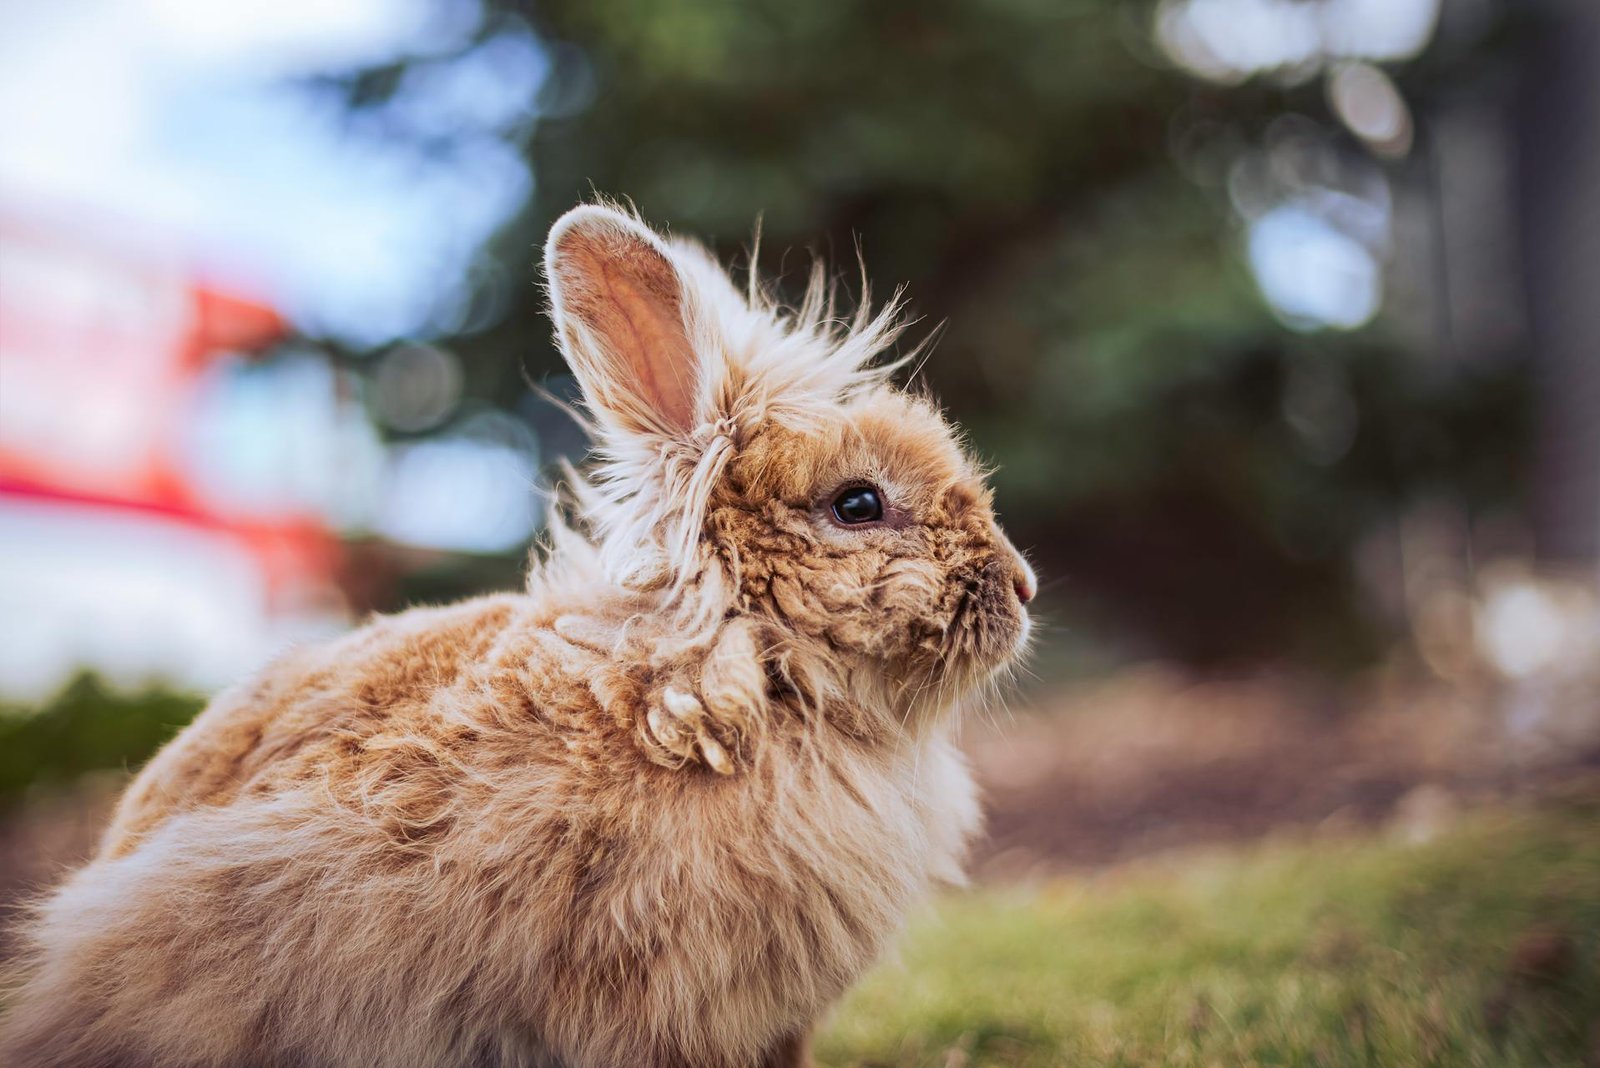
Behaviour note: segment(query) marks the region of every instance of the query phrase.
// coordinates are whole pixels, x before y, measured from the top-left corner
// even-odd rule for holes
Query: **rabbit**
[[[0,1062],[19,1068],[128,1066],[545,1066],[549,1068],[790,1068],[805,1064],[812,1025],[884,951],[912,905],[935,885],[957,882],[980,817],[973,782],[952,737],[964,708],[1025,655],[1036,576],[998,525],[983,476],[933,402],[895,387],[889,352],[904,324],[899,298],[841,319],[820,266],[800,306],[784,307],[755,276],[738,285],[701,246],[652,231],[631,209],[605,202],[578,205],[552,227],[544,267],[558,344],[580,386],[596,453],[588,473],[572,472],[571,520],[553,519],[524,591],[383,616],[328,644],[294,649],[217,699],[146,766],[123,794],[97,855],[33,910],[0,1030]]]

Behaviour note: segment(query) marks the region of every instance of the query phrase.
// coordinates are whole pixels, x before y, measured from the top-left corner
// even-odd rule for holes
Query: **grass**
[[[945,898],[909,932],[898,961],[882,967],[847,998],[818,1042],[818,1060],[827,1066],[979,1066],[1492,1065],[1587,1068],[1600,1053],[1600,798],[1588,797],[1471,815],[1423,845],[1388,837],[1328,839],[1262,845],[1247,853],[1161,862],[1089,879],[981,890]]]
[[[136,767],[151,756],[199,712],[204,702],[196,697],[156,689],[129,695],[108,687],[93,675],[79,676],[41,706],[20,705],[0,700],[0,814],[21,803],[33,788],[69,785],[87,772]]]

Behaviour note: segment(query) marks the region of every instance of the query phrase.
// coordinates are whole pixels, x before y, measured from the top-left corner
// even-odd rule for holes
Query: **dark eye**
[[[883,518],[883,506],[878,490],[869,486],[857,486],[842,491],[835,499],[832,505],[833,514],[840,523],[848,525],[856,525],[878,521]]]

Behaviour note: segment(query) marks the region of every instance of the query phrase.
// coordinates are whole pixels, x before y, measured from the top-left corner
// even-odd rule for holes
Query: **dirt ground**
[[[1464,808],[1499,797],[1558,788],[1574,779],[1600,778],[1600,694],[1584,686],[1537,691],[1506,686],[1451,686],[1387,676],[1336,689],[1301,680],[1272,677],[1230,681],[1197,681],[1178,672],[1156,667],[1131,671],[1097,684],[1060,690],[1026,714],[1006,717],[978,732],[970,747],[984,787],[989,831],[974,861],[976,877],[989,880],[1099,867],[1159,852],[1252,839],[1284,831],[1388,826],[1420,838]]]

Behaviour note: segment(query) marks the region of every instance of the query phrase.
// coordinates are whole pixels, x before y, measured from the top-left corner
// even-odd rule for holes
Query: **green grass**
[[[157,689],[122,694],[88,674],[79,676],[41,706],[22,706],[0,700],[0,816],[23,801],[31,789],[66,786],[90,771],[138,767],[196,716],[205,703],[200,698]]]
[[[1424,846],[1382,837],[1265,845],[1246,853],[1152,864],[1093,879],[981,890],[947,898],[912,928],[898,960],[879,969],[846,1000],[819,1040],[817,1055],[823,1065],[937,1066],[1440,1065],[1588,1066],[1598,1053],[1600,1016],[1600,801],[1590,798],[1471,816]]]

